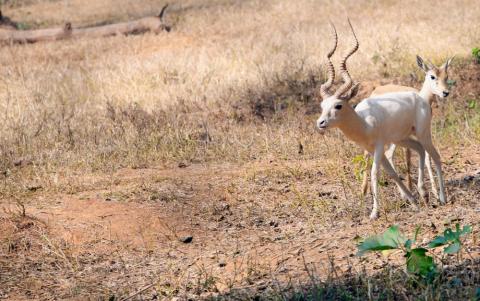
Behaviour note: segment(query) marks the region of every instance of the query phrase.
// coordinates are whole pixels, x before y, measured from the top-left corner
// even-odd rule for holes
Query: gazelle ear
[[[448,68],[451,63],[455,57],[455,55],[453,56],[447,60],[445,64],[443,64],[441,68],[445,70],[446,73],[448,70]]]
[[[341,97],[342,100],[349,101],[357,95],[359,90],[360,83],[355,83],[351,89],[345,95]]]
[[[417,61],[418,68],[419,66],[424,72],[428,72],[431,69],[424,61],[421,57],[417,55],[416,57]]]
[[[360,83],[355,83],[351,90],[350,89],[349,100],[350,100],[358,94]]]

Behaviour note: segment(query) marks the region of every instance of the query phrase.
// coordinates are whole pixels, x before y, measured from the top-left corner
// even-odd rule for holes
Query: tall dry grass
[[[389,81],[416,71],[414,57],[417,53],[438,62],[451,55],[467,56],[471,48],[480,43],[480,8],[475,1],[458,0],[450,1],[356,1],[190,0],[171,4],[166,18],[175,26],[169,34],[88,39],[23,45],[5,45],[0,48],[0,169],[11,182],[40,179],[59,170],[109,169],[125,166],[144,166],[161,162],[247,160],[276,156],[282,158],[298,157],[298,144],[303,142],[308,156],[329,156],[324,144],[326,138],[335,144],[340,136],[336,134],[319,139],[312,128],[315,115],[304,115],[305,103],[315,103],[315,91],[323,77],[321,68],[325,51],[330,46],[328,20],[334,20],[340,35],[340,54],[352,39],[346,27],[346,15],[351,18],[361,43],[360,50],[350,61],[353,77],[359,81],[382,78]],[[165,1],[156,0],[84,1],[32,1],[13,1],[3,7],[4,14],[28,27],[42,27],[60,25],[68,20],[79,26],[130,19],[156,13]],[[267,122],[254,115],[264,116],[263,110],[283,113],[270,115]],[[16,169],[15,165],[23,166],[28,161],[27,168]]]

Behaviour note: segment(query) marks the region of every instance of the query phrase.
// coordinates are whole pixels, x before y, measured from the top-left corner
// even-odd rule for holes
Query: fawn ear
[[[451,57],[446,61],[447,62],[443,64],[441,68],[445,70],[446,73],[448,70],[448,68],[455,57],[455,55]]]
[[[418,67],[419,67],[425,72],[427,72],[432,69],[430,65],[429,67],[429,64],[424,62],[424,61],[421,57],[417,55],[416,58]]]

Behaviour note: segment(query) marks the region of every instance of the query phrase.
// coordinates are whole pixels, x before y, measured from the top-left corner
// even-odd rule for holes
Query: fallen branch
[[[1,10],[0,11],[0,27],[1,29],[14,30],[18,29],[18,24],[10,19],[10,18],[3,16],[3,14]]]
[[[158,16],[142,18],[138,20],[99,26],[80,28],[73,28],[71,23],[67,23],[61,28],[55,28],[32,30],[24,30],[0,29],[0,42],[15,43],[33,43],[45,41],[52,41],[65,39],[86,37],[91,38],[105,37],[119,35],[128,35],[141,34],[149,32],[159,33],[163,31],[170,31],[171,27],[165,24],[163,19],[168,3],[162,9]]]

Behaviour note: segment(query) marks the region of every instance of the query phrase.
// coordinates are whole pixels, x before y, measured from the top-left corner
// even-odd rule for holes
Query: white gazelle
[[[432,106],[435,95],[443,99],[447,97],[450,93],[449,87],[447,83],[448,77],[448,68],[454,57],[449,58],[441,67],[437,67],[429,61],[425,62],[420,56],[417,56],[417,64],[425,73],[425,79],[422,87],[420,91],[414,88],[410,87],[390,84],[378,87],[372,92],[371,97],[393,92],[400,92],[411,91],[416,92]],[[405,153],[407,184],[407,186],[411,191],[412,187],[410,173],[410,168],[411,154],[410,149],[407,148]],[[433,194],[438,198],[438,195],[428,153],[426,155],[426,164],[429,176]],[[396,145],[392,144],[385,154],[390,163],[394,166],[393,159],[394,153],[396,149]],[[368,179],[367,170],[364,171],[363,177],[362,190],[363,194],[366,194],[368,187]],[[423,196],[425,196],[425,191],[418,191]],[[368,151],[364,154],[368,157]]]
[[[352,26],[349,21],[351,30],[355,40],[353,47],[341,61],[339,70],[343,79],[343,83],[334,94],[329,93],[329,89],[333,83],[335,74],[333,65],[330,59],[336,49],[337,39],[335,28],[332,24],[335,41],[334,47],[327,55],[328,80],[319,88],[323,100],[321,104],[322,112],[317,121],[317,126],[322,132],[331,128],[338,128],[351,140],[374,156],[371,173],[371,184],[374,203],[370,218],[374,219],[378,217],[378,185],[377,180],[380,164],[384,167],[388,175],[394,180],[404,197],[416,207],[415,201],[413,196],[403,183],[387,159],[384,154],[385,146],[393,143],[400,146],[411,148],[418,152],[420,157],[418,185],[419,189],[423,189],[423,175],[425,155],[425,151],[430,155],[436,165],[439,181],[441,202],[445,200],[440,158],[438,153],[433,145],[430,132],[431,109],[429,103],[415,92],[396,92],[362,100],[354,109],[348,102],[356,93],[359,84],[354,85],[346,66],[346,60],[358,50],[359,44]]]

